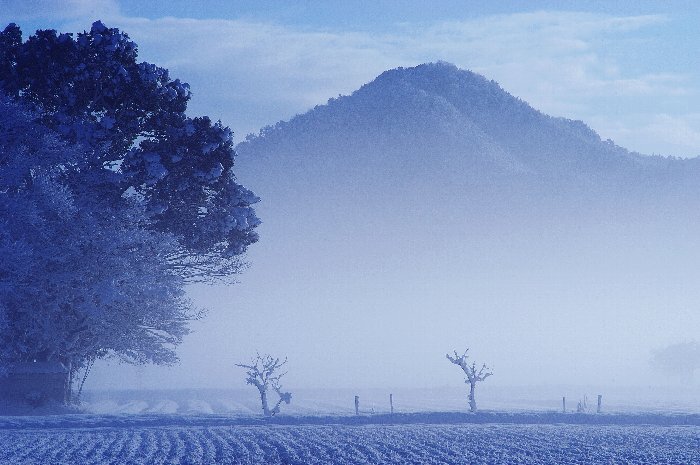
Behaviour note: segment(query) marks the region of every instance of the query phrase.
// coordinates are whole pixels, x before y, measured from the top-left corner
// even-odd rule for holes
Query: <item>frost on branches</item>
[[[180,247],[174,257],[186,265],[179,269],[190,280],[206,281],[225,278],[241,269],[239,257],[258,238],[254,228],[260,223],[251,205],[260,199],[236,182],[233,170],[235,156],[230,129],[205,117],[190,118],[185,113],[190,96],[189,85],[177,79],[171,79],[167,70],[149,63],[137,63],[137,46],[126,34],[96,21],[89,31],[77,34],[59,34],[53,30],[40,30],[23,42],[20,29],[12,23],[0,34],[0,91],[34,106],[41,115],[43,123],[55,130],[64,141],[81,144],[92,151],[84,168],[68,180],[74,190],[89,189],[95,200],[109,208],[117,208],[135,196],[142,201],[150,220],[149,229],[174,234]]]
[[[258,389],[261,402],[262,409],[265,416],[270,417],[279,413],[282,402],[289,404],[291,401],[291,392],[282,392],[280,380],[286,373],[278,373],[281,368],[287,363],[287,358],[283,361],[268,354],[263,355],[257,354],[250,365],[244,364],[237,364],[235,365],[246,369],[246,380],[247,384],[254,386]],[[270,409],[267,394],[270,387],[278,394],[278,400],[274,407]]]
[[[68,367],[73,384],[81,385],[76,378],[78,372],[85,373],[96,359],[111,354],[130,362],[167,364],[177,361],[174,348],[188,331],[186,322],[197,316],[183,292],[184,279],[170,265],[166,258],[177,248],[176,242],[167,236],[147,229],[148,219],[142,206],[135,202],[125,203],[120,210],[104,210],[83,195],[72,192],[65,182],[71,171],[80,169],[86,162],[86,154],[68,146],[44,127],[34,122],[32,114],[4,98],[0,102],[0,199],[0,286],[0,371],[16,362],[41,361],[58,361]]]
[[[469,399],[470,411],[475,413],[477,409],[475,394],[476,383],[484,380],[493,374],[485,363],[478,370],[475,362],[469,363],[468,358],[468,349],[466,349],[463,355],[459,355],[455,350],[453,356],[446,354],[446,358],[452,363],[460,367],[464,372],[466,376],[465,382],[470,385]]]
[[[94,360],[111,354],[129,362],[167,364],[177,361],[174,349],[188,331],[186,323],[199,315],[184,295],[185,283],[225,280],[242,269],[241,254],[258,239],[254,228],[260,223],[251,206],[260,199],[236,182],[233,171],[234,155],[231,130],[204,117],[190,118],[184,113],[190,96],[189,85],[169,78],[168,70],[137,61],[137,47],[126,35],[97,21],[89,31],[75,35],[40,30],[23,42],[19,28],[11,23],[0,35],[0,257],[0,373],[13,364],[31,361],[59,361],[69,368],[70,386],[81,386]]]

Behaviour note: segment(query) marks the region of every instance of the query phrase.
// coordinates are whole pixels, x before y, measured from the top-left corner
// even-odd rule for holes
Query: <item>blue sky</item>
[[[700,6],[692,1],[577,2],[525,1],[476,2],[472,1],[403,2],[329,1],[156,1],[80,0],[54,1],[32,0],[0,0],[0,22],[18,22],[26,34],[37,28],[54,28],[67,32],[86,29],[95,18],[125,30],[139,44],[142,58],[170,69],[173,75],[191,83],[194,93],[191,111],[221,119],[234,130],[239,140],[263,126],[297,114],[340,94],[348,94],[388,68],[444,59],[498,81],[507,90],[548,114],[583,120],[601,134],[634,151],[682,156],[700,155],[700,75],[698,70]]]

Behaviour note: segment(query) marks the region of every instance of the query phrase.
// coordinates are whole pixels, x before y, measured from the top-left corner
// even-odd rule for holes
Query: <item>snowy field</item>
[[[120,426],[96,427],[57,424],[39,429],[16,424],[14,428],[3,428],[0,434],[0,465],[49,464],[83,465],[88,464],[387,464],[603,464],[689,464],[700,463],[700,426],[529,424],[351,424],[237,425],[223,426],[219,417],[208,427],[205,420],[199,424],[138,426],[122,418]]]
[[[396,415],[387,414],[388,402],[382,390],[359,390],[362,414],[354,416],[352,390],[300,390],[282,415],[269,420],[260,416],[253,391],[211,390],[92,392],[86,394],[83,414],[42,415],[0,416],[0,465],[59,464],[71,465],[96,464],[427,464],[700,464],[700,413],[694,412],[692,395],[685,398],[677,391],[661,397],[658,390],[608,391],[609,411],[601,414],[560,413],[560,398],[546,402],[547,390],[500,389],[483,390],[483,410],[476,415],[465,413],[464,391],[460,389],[394,390]],[[629,404],[614,403],[627,398]],[[647,409],[633,408],[646,403]],[[536,393],[544,395],[538,402]]]

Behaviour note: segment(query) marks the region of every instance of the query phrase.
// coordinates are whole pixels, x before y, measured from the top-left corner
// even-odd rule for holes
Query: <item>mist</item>
[[[606,142],[582,123],[545,116],[479,77],[442,64],[395,71],[354,93],[273,127],[238,145],[237,175],[262,199],[258,207],[260,241],[246,255],[250,265],[232,286],[194,286],[188,291],[197,304],[210,310],[179,349],[181,362],[177,367],[137,369],[109,363],[97,367],[90,381],[92,388],[126,387],[145,388],[243,388],[244,376],[234,363],[245,362],[257,352],[289,358],[286,384],[300,388],[358,389],[429,388],[460,385],[461,379],[444,355],[469,348],[473,360],[493,368],[492,386],[638,386],[677,385],[680,379],[656,375],[651,362],[654,349],[692,339],[699,320],[697,309],[698,218],[693,209],[695,166],[692,161],[643,156]],[[440,81],[466,80],[469,88],[450,94]]]

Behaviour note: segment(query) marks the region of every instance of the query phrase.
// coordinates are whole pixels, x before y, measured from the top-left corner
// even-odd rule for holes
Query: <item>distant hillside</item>
[[[496,82],[446,63],[434,63],[387,71],[349,96],[334,99],[288,121],[264,128],[258,136],[250,136],[237,147],[244,170],[250,168],[254,177],[281,169],[286,175],[319,182],[331,171],[342,173],[370,186],[377,176],[389,175],[393,183],[430,183],[436,188],[443,186],[461,186],[470,190],[522,186],[542,193],[567,191],[616,195],[626,193],[657,196],[658,192],[687,191],[698,178],[697,162],[639,155],[605,140],[582,122],[545,115],[502,89]]]

